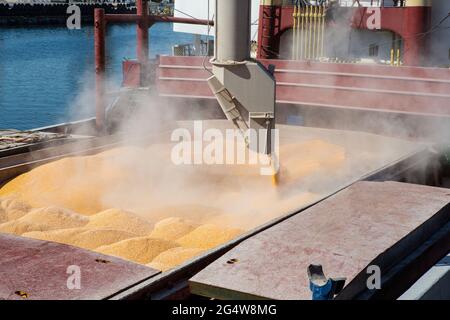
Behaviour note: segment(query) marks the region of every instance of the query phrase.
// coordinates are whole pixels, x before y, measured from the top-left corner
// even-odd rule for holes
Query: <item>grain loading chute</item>
[[[275,80],[272,73],[257,61],[250,59],[250,42],[251,38],[250,31],[251,4],[250,0],[216,0],[215,37],[215,56],[211,62],[213,66],[212,76],[208,79],[208,83],[228,120],[232,121],[234,125],[246,137],[248,129],[263,130],[267,133],[261,137],[264,141],[259,141],[254,145],[251,140],[246,142],[252,146],[264,145],[264,150],[254,150],[267,154],[272,154],[272,131],[275,127]]]

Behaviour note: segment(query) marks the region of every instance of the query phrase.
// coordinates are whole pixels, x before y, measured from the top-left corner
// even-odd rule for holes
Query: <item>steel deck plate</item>
[[[141,281],[161,273],[153,269],[116,258],[62,244],[3,234],[0,234],[0,300],[4,299],[19,300],[23,299],[38,300],[57,300],[80,299],[84,300],[99,299],[104,299]],[[80,289],[68,289],[67,282],[72,273],[67,273],[69,266],[80,266]],[[22,297],[19,292],[26,293],[27,298]]]
[[[322,264],[326,275],[330,277],[347,277],[347,282],[344,291],[352,290],[354,295],[364,289],[367,277],[366,268],[372,264],[378,264],[383,272],[416,248],[436,231],[450,220],[450,190],[395,182],[359,182],[324,201],[248,239],[190,279],[191,291],[196,294],[221,299],[244,299],[253,298],[276,299],[310,299],[311,295],[307,275],[308,264]],[[366,275],[363,282],[360,274]]]

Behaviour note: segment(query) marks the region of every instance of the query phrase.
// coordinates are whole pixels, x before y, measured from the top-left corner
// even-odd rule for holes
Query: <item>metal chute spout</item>
[[[209,86],[216,98],[219,104],[227,119],[233,122],[234,126],[238,129],[244,138],[246,138],[249,127],[242,116],[237,106],[238,102],[237,100],[217,78],[216,76],[212,76],[207,80]],[[247,138],[245,140],[248,145]]]
[[[231,121],[243,136],[248,148],[259,153],[263,153],[270,157],[272,153],[272,132],[275,128],[275,79],[272,72],[260,63],[250,58],[250,48],[251,6],[250,0],[216,0],[215,31],[215,57],[211,60],[213,75],[207,80],[210,87],[227,119]],[[251,132],[266,132],[265,137],[255,133],[253,138]]]

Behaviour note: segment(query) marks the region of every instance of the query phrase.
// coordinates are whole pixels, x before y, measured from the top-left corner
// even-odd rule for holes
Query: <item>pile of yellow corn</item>
[[[117,148],[92,156],[70,157],[41,166],[12,180],[0,189],[0,232],[71,245],[118,257],[165,271],[172,268],[238,236],[246,230],[268,221],[299,206],[312,202],[319,196],[304,189],[286,196],[275,190],[265,177],[251,175],[245,166],[174,166],[170,160],[170,145],[157,145],[146,148],[134,147]],[[343,148],[318,140],[312,140],[306,143],[280,146],[280,159],[283,166],[280,173],[281,183],[297,183],[305,177],[318,173],[338,169],[346,159]]]

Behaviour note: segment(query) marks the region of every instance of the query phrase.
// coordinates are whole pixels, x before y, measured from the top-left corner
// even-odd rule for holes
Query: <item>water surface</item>
[[[76,119],[91,114],[93,110],[87,110],[80,112],[81,105],[88,109],[93,102],[91,96],[82,93],[93,89],[94,37],[92,26],[85,26],[80,30],[69,30],[63,27],[38,27],[0,28],[0,128],[30,129]],[[107,38],[107,72],[109,77],[114,85],[121,85],[121,65],[124,58],[135,58],[136,34],[134,25],[113,25],[108,27]],[[157,23],[150,30],[150,56],[153,57],[157,54],[171,54],[172,46],[179,43],[187,43],[192,42],[192,35],[183,33],[172,32],[172,24],[164,23]]]

